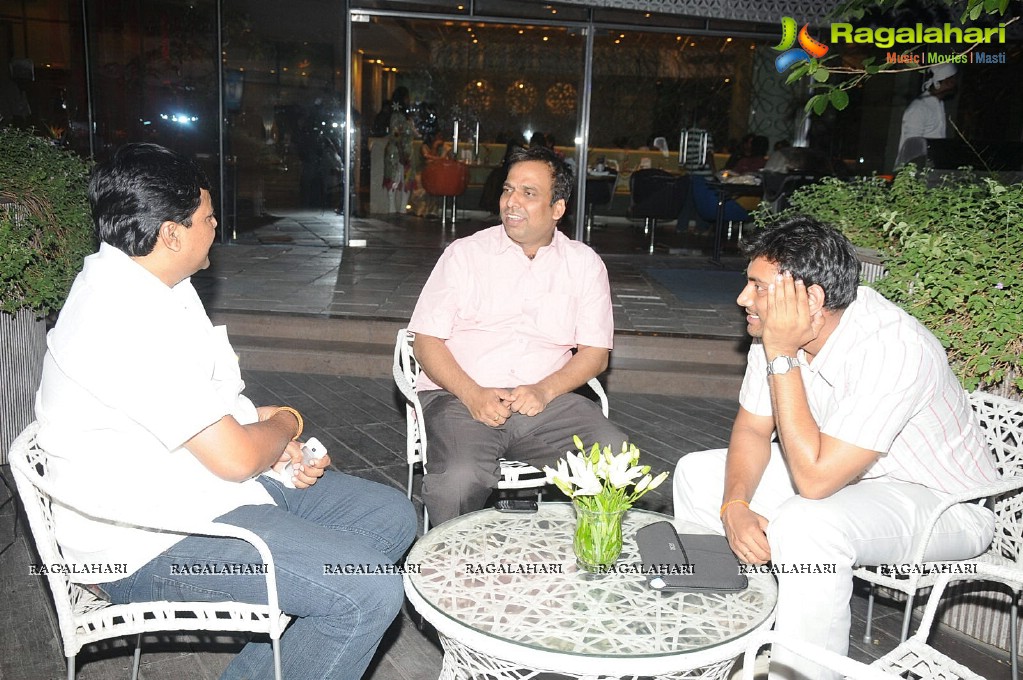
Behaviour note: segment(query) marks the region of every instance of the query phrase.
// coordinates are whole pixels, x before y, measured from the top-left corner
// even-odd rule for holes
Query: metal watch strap
[[[780,355],[767,363],[767,375],[784,374],[789,372],[794,368],[799,368],[799,361],[794,357],[784,355]],[[784,359],[787,363],[787,368],[784,370],[774,371],[773,362],[780,359]]]

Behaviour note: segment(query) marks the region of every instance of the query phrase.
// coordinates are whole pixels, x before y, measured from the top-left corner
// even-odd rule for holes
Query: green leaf
[[[849,103],[849,98],[848,93],[844,90],[838,89],[832,90],[829,96],[830,103],[836,110],[841,111],[847,107]]]
[[[817,69],[813,73],[813,78],[816,82],[821,83],[826,83],[830,76],[830,71],[826,68],[822,67]]]

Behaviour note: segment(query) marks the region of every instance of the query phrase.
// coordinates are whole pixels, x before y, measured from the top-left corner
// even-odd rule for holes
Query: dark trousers
[[[444,390],[421,392],[428,446],[426,472],[423,481],[422,493],[432,524],[438,524],[462,514],[482,508],[500,478],[500,457],[516,460],[537,466],[552,465],[569,450],[574,451],[573,436],[578,435],[587,447],[595,442],[610,446],[616,454],[627,437],[623,432],[604,417],[598,404],[581,395],[570,393],[553,399],[543,411],[535,416],[514,414],[500,427],[490,427],[473,419],[465,406],[452,394]]]

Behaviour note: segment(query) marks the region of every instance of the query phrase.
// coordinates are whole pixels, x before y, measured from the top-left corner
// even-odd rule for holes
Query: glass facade
[[[0,124],[32,126],[84,154],[102,158],[122,142],[152,140],[193,155],[204,163],[219,190],[225,237],[281,209],[349,210],[360,215],[424,209],[421,146],[440,135],[444,148],[469,164],[469,190],[459,201],[460,209],[487,210],[494,204],[487,185],[511,141],[549,143],[579,167],[618,170],[618,181],[604,211],[623,215],[628,205],[627,173],[644,166],[677,170],[681,131],[695,127],[709,132],[719,164],[744,134],[763,135],[773,144],[797,139],[806,92],[786,85],[773,68],[778,27],[618,9],[504,0],[293,0],[285,4],[254,0],[15,0],[0,8]],[[850,109],[813,120],[809,142],[865,172],[890,169],[902,108],[917,93],[913,75],[874,78],[853,93]],[[1009,64],[972,69],[952,110],[967,135],[982,138],[993,130],[1019,138],[1022,87]],[[388,151],[389,101],[400,87],[408,92],[410,138],[403,143],[412,166],[399,201],[387,193],[395,150]],[[1010,63],[1019,56],[1019,46],[1007,45]]]

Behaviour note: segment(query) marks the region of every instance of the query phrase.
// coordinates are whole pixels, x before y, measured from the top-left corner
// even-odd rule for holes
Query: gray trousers
[[[428,447],[426,472],[422,486],[422,493],[432,524],[436,525],[465,513],[481,509],[500,479],[500,457],[521,461],[540,467],[553,464],[568,451],[574,451],[573,436],[578,435],[587,447],[595,442],[610,446],[616,454],[627,437],[621,430],[604,417],[597,403],[581,395],[570,393],[555,398],[535,417],[515,413],[500,427],[490,427],[473,419],[465,406],[452,394],[444,390],[432,390],[419,394],[423,406]]]

